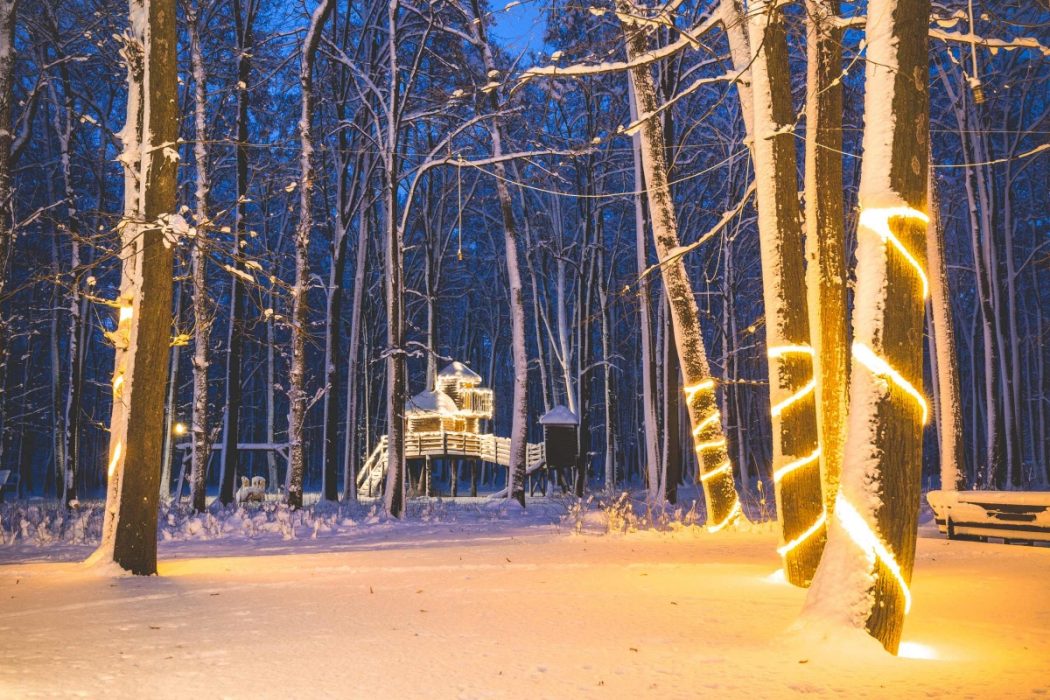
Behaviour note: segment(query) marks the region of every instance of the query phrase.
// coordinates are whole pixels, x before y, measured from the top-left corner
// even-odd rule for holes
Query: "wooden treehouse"
[[[453,362],[437,373],[434,389],[420,392],[405,403],[405,420],[406,424],[405,459],[426,459],[428,475],[430,458],[455,458],[474,459],[505,467],[510,465],[510,439],[482,431],[483,421],[491,421],[494,414],[494,397],[492,389],[481,386],[481,377],[461,362]],[[387,436],[383,435],[356,476],[359,495],[366,497],[381,494],[386,476],[387,460]],[[544,466],[544,448],[542,444],[528,443],[526,457],[527,471],[531,473]]]

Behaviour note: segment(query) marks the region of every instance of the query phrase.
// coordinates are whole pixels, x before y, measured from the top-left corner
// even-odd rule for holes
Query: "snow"
[[[303,518],[291,540],[274,531],[248,538],[234,531],[213,539],[187,538],[161,543],[159,577],[124,577],[74,564],[91,546],[0,547],[0,653],[0,696],[217,697],[526,697],[780,698],[820,694],[844,697],[1027,697],[1050,691],[1049,549],[920,539],[914,581],[915,608],[907,620],[901,658],[892,657],[862,631],[837,629],[832,636],[792,627],[806,594],[777,576],[776,532],[767,526],[710,535],[697,526],[674,523],[660,530],[613,532],[612,512],[535,500],[526,513],[497,504],[413,504],[406,522],[339,506],[284,515]]]
[[[438,376],[443,377],[455,378],[463,380],[478,382],[482,380],[481,376],[476,373],[463,363],[458,361],[454,361],[438,372]]]
[[[454,415],[460,412],[453,399],[443,392],[439,391],[423,391],[406,401],[405,410],[405,416],[424,414]]]
[[[575,413],[565,406],[560,405],[555,407],[546,413],[539,419],[539,423],[543,425],[579,425],[579,418]]]

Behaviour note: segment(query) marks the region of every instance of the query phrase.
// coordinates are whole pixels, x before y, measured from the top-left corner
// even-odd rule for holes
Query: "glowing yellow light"
[[[122,371],[114,377],[112,386],[113,392],[115,396],[120,396],[120,390],[124,382],[124,376]]]
[[[922,295],[924,299],[929,295],[929,283],[925,272],[919,262],[907,249],[890,229],[888,221],[892,218],[914,218],[919,219],[925,223],[929,222],[928,215],[918,210],[904,206],[897,207],[875,208],[862,209],[859,218],[859,227],[873,232],[896,249],[915,270],[922,283],[923,289]]]
[[[768,348],[767,353],[770,358],[779,358],[789,354],[805,354],[811,357],[815,356],[815,351],[811,346],[805,345],[784,345],[782,346],[775,346]]]
[[[715,411],[704,419],[693,429],[692,433],[693,437],[697,437],[702,431],[710,426],[720,419],[720,411]]]
[[[127,322],[131,320],[133,315],[133,306],[121,306],[119,310],[119,318],[118,316],[119,323],[123,323]]]
[[[174,434],[179,436],[186,434],[187,428],[184,423],[178,422],[173,426]]]
[[[938,654],[934,648],[920,643],[910,642],[901,642],[898,649],[898,657],[922,660],[934,660],[938,658]]]
[[[697,443],[695,448],[698,453],[706,450],[723,448],[726,444],[726,438]]]
[[[715,469],[705,473],[701,474],[700,478],[702,482],[706,483],[709,480],[718,476],[726,474],[731,472],[732,466],[731,461],[727,460],[725,462]]]
[[[778,553],[782,556],[786,556],[791,551],[798,547],[803,542],[811,537],[825,525],[827,518],[826,510],[821,513],[813,524],[796,538],[777,548]]]
[[[117,464],[120,458],[122,451],[122,443],[118,442],[114,449],[113,455],[107,469],[107,474],[109,478],[112,478]]]
[[[929,412],[928,405],[922,394],[896,370],[884,360],[878,356],[867,346],[859,342],[854,342],[852,349],[853,357],[868,368],[875,375],[889,379],[892,383],[915,399],[922,410],[922,425],[927,423]]]
[[[693,385],[684,387],[683,389],[687,402],[691,403],[697,394],[702,391],[714,389],[714,379],[708,379]]]
[[[731,523],[741,512],[741,505],[739,500],[735,500],[734,503],[729,512],[724,520],[717,524],[712,526],[708,525],[708,531],[711,533],[715,533],[723,529]]]
[[[780,402],[771,407],[771,414],[778,417],[785,409],[802,399],[815,390],[816,384],[815,378],[811,380],[796,392]]]
[[[798,469],[811,464],[816,463],[820,456],[822,447],[818,446],[811,454],[795,460],[786,464],[774,472],[774,482],[778,483],[788,474]]]
[[[905,603],[905,615],[910,611],[912,600],[910,592],[901,570],[893,555],[882,542],[860,513],[839,493],[836,498],[835,509],[835,515],[845,531],[849,536],[865,553],[873,565],[876,559],[880,559],[896,580],[902,592]]]

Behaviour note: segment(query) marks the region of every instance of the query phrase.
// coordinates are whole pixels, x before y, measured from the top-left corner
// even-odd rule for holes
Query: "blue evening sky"
[[[545,29],[545,0],[521,0],[508,10],[502,9],[515,0],[494,0],[490,6],[494,19],[492,30],[493,35],[506,49],[509,54],[515,57],[524,51],[538,51],[543,49],[543,36]]]

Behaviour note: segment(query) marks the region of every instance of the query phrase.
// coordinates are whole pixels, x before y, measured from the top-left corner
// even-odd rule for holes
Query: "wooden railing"
[[[433,431],[407,434],[405,440],[405,458],[460,456],[474,458],[506,467],[510,466],[510,439],[489,434],[462,432]],[[382,482],[385,478],[387,459],[387,436],[383,435],[357,475],[357,484],[360,495],[373,495],[382,491]],[[526,467],[528,472],[533,472],[544,464],[544,446],[540,443],[526,443]]]

